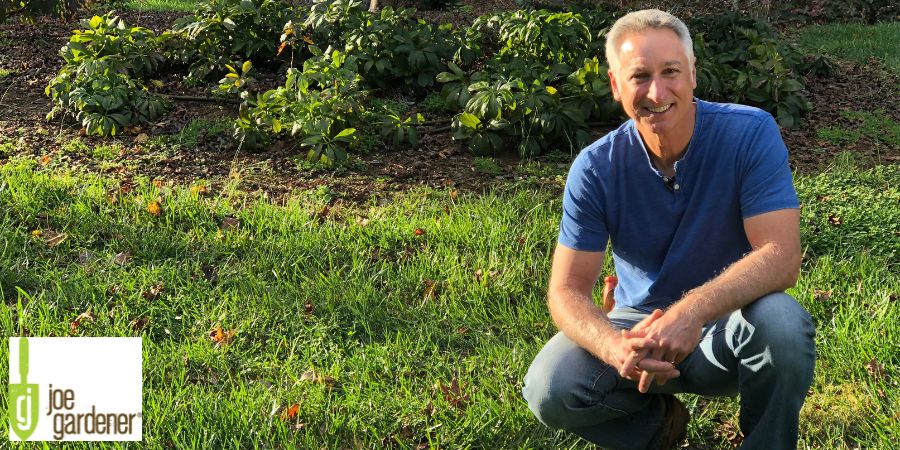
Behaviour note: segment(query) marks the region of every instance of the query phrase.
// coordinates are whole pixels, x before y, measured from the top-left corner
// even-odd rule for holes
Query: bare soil
[[[145,144],[143,135],[155,136],[179,133],[194,119],[228,118],[236,115],[236,105],[190,101],[176,101],[171,112],[151,124],[133,128],[114,138],[89,137],[72,119],[47,121],[45,117],[52,106],[43,89],[63,64],[58,52],[78,23],[44,19],[32,25],[12,22],[0,25],[0,68],[12,73],[0,79],[0,142],[17,142],[15,153],[31,156],[45,163],[64,164],[76,170],[98,173],[128,181],[137,175],[172,185],[188,185],[204,179],[211,187],[238,179],[242,190],[276,199],[294,191],[325,186],[336,200],[362,202],[423,185],[481,191],[518,179],[520,159],[514,154],[496,155],[501,174],[476,171],[473,157],[451,139],[449,131],[424,135],[420,148],[393,151],[388,148],[358,157],[363,162],[346,171],[310,170],[308,165],[298,164],[304,153],[293,141],[277,142],[262,153],[239,152],[229,134],[201,135],[196,147],[166,152]],[[839,148],[817,138],[816,130],[823,127],[848,127],[848,121],[839,114],[843,111],[869,111],[880,109],[895,121],[900,121],[900,110],[890,107],[891,99],[898,99],[898,75],[889,74],[875,62],[867,66],[839,63],[832,75],[825,78],[808,77],[806,94],[815,107],[801,127],[782,130],[791,155],[791,165],[802,172],[823,170],[836,153],[848,150],[861,154],[860,161],[870,164],[900,164],[900,149],[879,147],[865,138],[850,148]],[[469,6],[448,11],[421,11],[420,16],[434,22],[470,23],[476,16],[497,9],[515,9],[514,0],[462,2]],[[179,13],[127,12],[121,14],[128,24],[145,26],[159,32],[170,28]],[[66,143],[77,137],[89,146],[116,143],[123,149],[113,161],[99,161],[88,152],[62,151]],[[160,94],[208,96],[207,88],[185,86],[179,74],[164,75],[163,84]],[[271,73],[261,84],[274,86],[279,80]],[[400,92],[393,92],[398,100],[415,101]],[[598,137],[609,130],[598,128],[591,131]],[[12,154],[0,154],[0,164]]]

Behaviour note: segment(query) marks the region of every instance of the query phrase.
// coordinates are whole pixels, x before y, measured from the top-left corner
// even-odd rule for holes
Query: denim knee
[[[533,361],[525,377],[522,394],[533,414],[548,427],[569,429],[597,422],[596,416],[585,413],[596,405],[600,392],[613,387],[615,381],[609,386],[600,381],[608,381],[603,376],[608,367],[560,333],[549,341]]]
[[[810,315],[794,298],[782,291],[764,296],[744,308],[742,312],[745,319],[755,327],[754,338],[758,338],[770,348],[773,366],[786,375],[811,379],[815,356],[815,346],[814,341],[815,329]]]

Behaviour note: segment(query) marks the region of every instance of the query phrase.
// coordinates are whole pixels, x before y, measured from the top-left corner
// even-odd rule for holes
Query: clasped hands
[[[614,344],[613,363],[622,377],[638,382],[638,390],[645,394],[654,380],[662,386],[667,381],[681,375],[676,366],[682,361],[695,349],[700,339],[702,327],[671,310],[665,313],[658,309],[629,330],[622,330]]]

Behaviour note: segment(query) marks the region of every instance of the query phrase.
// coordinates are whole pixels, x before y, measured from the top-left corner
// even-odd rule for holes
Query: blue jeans
[[[577,345],[561,332],[552,337],[535,358],[525,377],[523,393],[530,409],[541,422],[550,427],[565,429],[607,449],[645,449],[659,430],[665,412],[661,394],[690,393],[711,396],[730,396],[741,394],[740,425],[745,437],[742,448],[772,450],[795,449],[797,444],[799,413],[812,381],[815,361],[814,330],[810,315],[789,295],[779,292],[762,297],[744,308],[705,325],[698,348],[677,366],[681,375],[661,386],[654,383],[647,395],[636,390],[636,382],[621,378],[615,370]],[[631,308],[616,308],[609,315],[611,322],[619,328],[631,328],[647,314]]]

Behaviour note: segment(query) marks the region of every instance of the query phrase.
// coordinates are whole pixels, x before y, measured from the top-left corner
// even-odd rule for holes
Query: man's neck
[[[696,121],[696,105],[694,105],[695,109],[689,124],[665,134],[658,134],[643,130],[638,129],[640,135],[648,152],[649,157],[658,170],[667,176],[674,176],[674,166],[677,161],[681,159],[687,149],[691,139]]]

